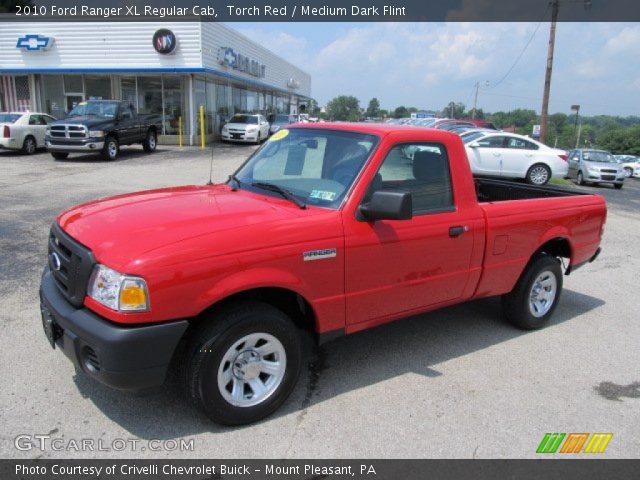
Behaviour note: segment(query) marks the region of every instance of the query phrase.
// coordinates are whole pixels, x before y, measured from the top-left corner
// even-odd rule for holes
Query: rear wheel
[[[624,174],[627,179],[633,175],[633,169],[629,167],[624,167]]]
[[[31,154],[35,153],[37,146],[36,141],[34,137],[29,135],[24,140],[22,150],[22,151],[26,154],[32,155]]]
[[[538,329],[547,324],[557,305],[561,294],[563,280],[559,259],[546,254],[537,254],[530,262],[511,292],[503,296],[502,300],[503,310],[508,321],[519,328],[526,329]]]
[[[190,398],[215,422],[228,425],[242,425],[260,420],[275,411],[287,398],[295,386],[301,367],[301,338],[295,325],[284,313],[270,305],[259,302],[248,302],[231,306],[219,312],[194,334],[186,353],[187,371],[185,380]]]
[[[157,137],[156,133],[152,130],[149,130],[142,145],[145,152],[149,153],[153,152],[156,148],[157,144]]]
[[[549,168],[545,165],[541,164],[534,164],[528,171],[526,175],[526,179],[528,183],[535,185],[545,185],[549,180],[551,176],[551,172]]]
[[[102,155],[105,160],[112,161],[116,159],[119,153],[119,145],[117,139],[111,136],[110,136],[105,139],[105,143],[103,149]]]
[[[52,152],[51,154],[55,160],[63,160],[68,158],[69,153],[63,152]]]

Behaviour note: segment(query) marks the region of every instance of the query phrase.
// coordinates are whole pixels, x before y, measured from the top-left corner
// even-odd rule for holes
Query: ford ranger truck
[[[121,145],[142,144],[144,151],[150,153],[156,149],[158,132],[160,132],[160,125],[149,121],[150,116],[139,116],[128,102],[109,100],[92,100],[78,103],[69,113],[65,119],[56,121],[49,124],[46,131],[45,142],[46,148],[56,160],[66,159],[70,153],[95,153],[101,155],[103,159],[111,161],[118,157]]]
[[[423,312],[479,298],[501,296],[505,317],[518,328],[537,329],[547,324],[560,300],[564,275],[598,257],[607,209],[603,197],[555,187],[541,187],[487,179],[474,180],[460,137],[445,131],[388,125],[346,124],[298,124],[278,131],[223,184],[166,188],[116,196],[83,204],[60,214],[50,230],[48,259],[40,289],[43,328],[49,341],[91,378],[117,389],[135,390],[162,385],[171,364],[182,377],[188,395],[213,421],[234,426],[259,420],[279,408],[295,386],[301,366],[301,336],[310,332],[321,342]]]

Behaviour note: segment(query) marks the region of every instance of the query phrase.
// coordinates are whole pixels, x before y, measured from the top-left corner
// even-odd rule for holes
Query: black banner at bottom
[[[492,480],[501,479],[602,479],[606,478],[625,479],[637,479],[640,472],[640,460],[551,459],[539,460],[375,460],[360,459],[340,460],[173,460],[169,459],[159,460],[18,460],[0,459],[0,480],[166,480],[235,480],[239,479],[276,480],[329,479],[333,480],[356,479],[378,480],[457,479]]]

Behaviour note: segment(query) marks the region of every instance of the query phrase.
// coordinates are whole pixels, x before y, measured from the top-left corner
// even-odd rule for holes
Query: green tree
[[[360,118],[360,110],[358,98],[351,96],[346,96],[342,95],[335,98],[328,102],[327,107],[327,116],[331,119],[342,121],[358,121]]]
[[[377,98],[373,97],[369,102],[368,107],[366,111],[366,115],[367,117],[376,118],[380,116],[381,114],[380,108],[380,104]]]
[[[310,116],[315,117],[319,116],[321,110],[319,106],[317,101],[314,99],[309,99],[309,100],[306,111]]]
[[[399,106],[394,110],[393,117],[396,118],[405,118],[410,116],[410,114],[407,108],[403,106]]]
[[[630,127],[632,128],[611,130],[606,131],[602,134],[597,143],[599,147],[617,154],[640,155],[640,126]]]
[[[453,118],[463,118],[466,116],[465,111],[465,106],[463,103],[450,101],[443,109],[442,113],[444,117]]]

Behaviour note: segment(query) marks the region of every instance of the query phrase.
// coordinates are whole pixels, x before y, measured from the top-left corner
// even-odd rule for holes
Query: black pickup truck
[[[145,152],[153,152],[156,147],[158,134],[160,126],[151,122],[145,117],[137,115],[132,105],[127,102],[112,100],[92,100],[78,103],[69,113],[66,118],[51,123],[46,130],[45,142],[47,149],[56,160],[66,159],[70,153],[100,153],[105,160],[113,160],[117,158],[121,145],[128,145],[141,142]]]

